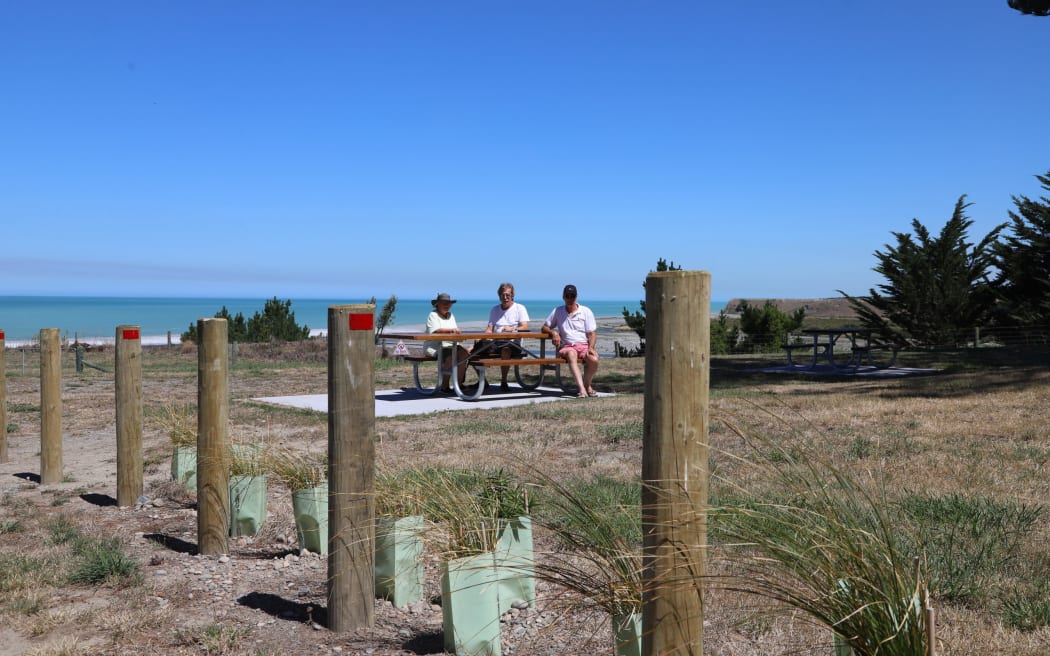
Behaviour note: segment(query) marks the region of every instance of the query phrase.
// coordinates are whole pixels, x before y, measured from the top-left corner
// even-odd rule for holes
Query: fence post
[[[141,341],[139,326],[121,325],[116,328],[115,341],[115,386],[117,433],[117,504],[122,507],[134,505],[143,492],[143,469],[142,446],[143,419],[142,406]]]
[[[9,459],[8,450],[6,384],[6,354],[5,333],[3,329],[0,329],[0,463],[6,463]]]
[[[40,475],[42,484],[58,483],[62,480],[63,456],[62,448],[61,419],[62,406],[61,395],[61,355],[59,328],[45,328],[40,330],[40,355],[41,433],[41,470]]]
[[[375,401],[374,386],[375,338],[374,333],[374,304],[329,306],[328,321],[329,529],[328,574],[328,629],[339,632],[374,626]]]
[[[198,355],[198,426],[197,449],[198,551],[202,556],[227,553],[230,520],[229,479],[228,393],[227,367],[228,351],[227,338],[228,330],[226,318],[198,319],[199,350]]]
[[[646,348],[643,452],[642,457],[642,502],[644,582],[643,594],[642,655],[702,655],[703,617],[702,580],[705,566],[707,489],[708,405],[710,318],[710,274],[702,271],[667,271],[648,274],[646,281]]]

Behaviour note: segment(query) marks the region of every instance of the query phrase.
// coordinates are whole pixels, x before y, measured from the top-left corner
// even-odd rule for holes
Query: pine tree
[[[1024,14],[1039,16],[1050,16],[1050,0],[1008,0],[1008,5],[1012,8]]]
[[[1038,200],[1032,200],[1025,196],[1014,196],[1013,201],[1017,211],[1009,211],[1010,222],[1008,230],[996,249],[1000,288],[1000,305],[998,312],[1000,323],[1011,326],[1040,326],[1044,328],[1050,325],[1050,199],[1041,196]],[[1046,175],[1036,176],[1045,190],[1050,191],[1050,170]]]
[[[930,232],[916,218],[911,222],[915,236],[905,233],[892,233],[897,241],[896,246],[885,245],[886,250],[874,252],[879,264],[873,269],[888,281],[869,291],[868,297],[851,297],[840,291],[847,298],[863,324],[889,340],[915,345],[930,346],[956,345],[962,335],[969,334],[969,329],[987,323],[991,318],[995,303],[995,284],[989,280],[989,272],[994,264],[994,246],[999,233],[1007,224],[997,226],[977,244],[968,243],[967,232],[974,222],[966,216],[965,194],[957,201],[953,214],[937,237],[931,237]]]

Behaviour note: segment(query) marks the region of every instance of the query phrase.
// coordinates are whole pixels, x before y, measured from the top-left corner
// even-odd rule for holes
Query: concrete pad
[[[509,392],[489,391],[476,401],[464,401],[453,395],[439,395],[429,396],[421,394],[413,388],[376,391],[376,404],[375,413],[377,417],[387,417],[457,410],[487,409],[561,400],[576,400],[575,396],[566,395],[559,387],[541,387],[531,392],[512,385]],[[252,398],[254,401],[327,413],[328,409],[328,394],[317,394]],[[599,393],[601,397],[614,395],[609,393]],[[580,403],[590,399],[579,399]]]

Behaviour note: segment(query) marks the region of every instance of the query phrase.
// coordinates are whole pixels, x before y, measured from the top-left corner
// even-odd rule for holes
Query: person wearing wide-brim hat
[[[429,334],[461,334],[450,308],[456,301],[447,293],[439,293],[431,302],[434,309],[428,316],[425,331]],[[450,371],[452,363],[451,358],[456,357],[458,363],[465,364],[458,369],[458,381],[461,387],[465,383],[466,368],[465,363],[469,356],[469,351],[455,342],[436,340],[429,340],[424,343],[425,351],[428,356],[436,357],[440,354],[442,358],[442,369]],[[447,375],[442,375],[441,392],[451,392],[449,379]]]

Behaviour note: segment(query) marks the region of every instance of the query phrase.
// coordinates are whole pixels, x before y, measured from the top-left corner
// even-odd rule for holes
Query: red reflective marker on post
[[[0,340],[4,340],[5,338],[5,333],[2,331],[0,331]]]
[[[140,339],[140,330],[136,329],[126,329],[122,331],[122,338],[126,340],[133,339]]]
[[[374,315],[371,313],[357,313],[353,314],[349,314],[349,330],[372,330],[374,327]]]

